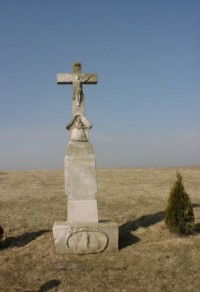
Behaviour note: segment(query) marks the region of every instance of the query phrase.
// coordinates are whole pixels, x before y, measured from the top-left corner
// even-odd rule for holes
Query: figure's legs
[[[81,102],[80,94],[77,94],[76,96],[76,100],[77,106],[80,106]]]
[[[76,100],[77,106],[81,106],[82,98],[83,93],[82,92],[81,90],[77,90],[76,95]]]

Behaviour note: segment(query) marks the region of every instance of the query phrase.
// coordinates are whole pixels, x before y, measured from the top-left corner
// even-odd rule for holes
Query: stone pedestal
[[[71,224],[67,222],[54,222],[53,232],[55,241],[56,253],[59,254],[86,254],[103,252],[114,252],[118,251],[118,225],[114,223],[109,222],[105,222],[82,224],[81,223],[77,224]]]
[[[118,250],[118,228],[117,224],[109,222],[98,222],[98,211],[96,197],[97,190],[96,177],[95,158],[93,148],[90,142],[69,141],[65,158],[65,192],[68,198],[67,221],[65,222],[55,222],[53,228],[53,233],[55,242],[56,252],[58,254],[83,254],[103,252],[113,252]]]

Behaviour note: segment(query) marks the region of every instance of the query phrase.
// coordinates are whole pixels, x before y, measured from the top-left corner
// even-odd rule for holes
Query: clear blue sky
[[[93,125],[89,135],[94,148],[98,167],[152,167],[196,165],[200,163],[200,0],[100,0],[34,0],[0,0],[0,116],[0,170],[62,169],[65,150],[68,140],[68,133],[65,129],[65,124],[71,120],[71,105],[72,87],[68,85],[58,86],[56,82],[56,73],[70,73],[73,61],[81,61],[84,73],[98,73],[98,85],[84,85],[86,116]]]

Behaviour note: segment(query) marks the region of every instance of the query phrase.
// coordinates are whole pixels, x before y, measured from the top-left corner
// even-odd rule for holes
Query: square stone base
[[[118,251],[118,239],[119,235],[118,230],[118,226],[116,223],[106,222],[78,224],[74,224],[66,222],[55,222],[53,228],[53,232],[55,244],[56,252],[58,254],[86,254],[104,252],[114,252]]]

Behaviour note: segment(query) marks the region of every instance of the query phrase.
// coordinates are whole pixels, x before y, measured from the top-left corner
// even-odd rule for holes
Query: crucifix
[[[57,74],[57,84],[72,84],[73,86],[72,104],[72,108],[73,114],[74,116],[80,113],[84,114],[84,96],[82,86],[82,84],[96,84],[97,82],[97,74],[89,73],[86,74],[82,73],[81,67],[81,63],[76,61],[73,65],[72,73],[63,73]]]
[[[91,254],[105,251],[112,252],[118,250],[118,225],[114,223],[106,221],[102,222],[98,220],[98,209],[96,197],[97,192],[96,171],[96,167],[94,151],[93,147],[88,138],[88,131],[92,126],[84,114],[84,97],[82,84],[97,84],[97,74],[83,74],[81,70],[81,63],[77,62],[73,64],[72,73],[62,74],[57,74],[57,84],[72,84],[73,88],[72,103],[72,111],[73,115],[71,120],[66,127],[70,133],[70,139],[67,146],[64,159],[65,181],[65,192],[67,196],[67,220],[63,221],[55,222],[53,228],[53,232],[56,251],[59,255],[70,254]]]

